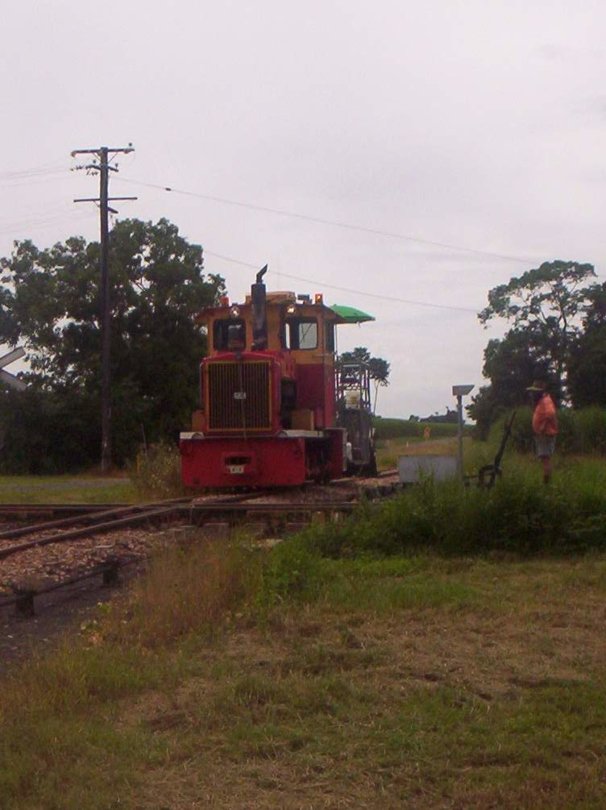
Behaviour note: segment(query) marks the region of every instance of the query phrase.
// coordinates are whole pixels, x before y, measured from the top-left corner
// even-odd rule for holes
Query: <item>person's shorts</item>
[[[551,457],[555,451],[556,437],[554,436],[544,436],[535,436],[535,444],[536,454],[538,458]]]

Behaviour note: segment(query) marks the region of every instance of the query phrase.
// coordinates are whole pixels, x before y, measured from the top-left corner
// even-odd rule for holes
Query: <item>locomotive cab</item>
[[[324,304],[322,296],[297,295],[293,292],[267,292],[262,281],[266,268],[262,268],[244,303],[231,305],[225,297],[217,307],[206,309],[200,316],[208,331],[209,353],[200,364],[200,409],[194,412],[191,431],[181,434],[182,477],[185,485],[192,488],[289,486],[302,484],[307,480],[330,480],[351,469],[350,428],[337,412],[334,326],[347,322],[338,312]]]

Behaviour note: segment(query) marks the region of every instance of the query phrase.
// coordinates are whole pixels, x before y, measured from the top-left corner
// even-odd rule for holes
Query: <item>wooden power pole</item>
[[[100,189],[98,198],[78,198],[73,202],[94,202],[99,205],[100,215],[100,268],[101,310],[100,314],[101,334],[101,367],[102,371],[101,390],[101,471],[106,474],[111,468],[112,462],[111,439],[111,307],[110,284],[108,264],[108,245],[109,237],[108,218],[109,212],[118,213],[110,207],[109,202],[120,200],[136,200],[136,197],[109,197],[109,171],[118,171],[116,167],[110,165],[110,161],[116,154],[133,152],[134,148],[130,144],[128,147],[120,148],[101,147],[97,149],[78,149],[71,152],[72,157],[83,154],[95,156],[96,161],[82,168],[99,172]]]

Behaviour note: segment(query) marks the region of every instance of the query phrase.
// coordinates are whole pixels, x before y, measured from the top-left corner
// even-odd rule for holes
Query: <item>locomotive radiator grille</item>
[[[219,362],[207,364],[208,378],[208,430],[239,431],[258,431],[271,429],[271,383],[270,364],[266,362]]]

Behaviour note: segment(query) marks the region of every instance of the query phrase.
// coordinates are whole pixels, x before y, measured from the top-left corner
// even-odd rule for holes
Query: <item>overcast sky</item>
[[[134,144],[135,152],[119,161],[120,174],[111,176],[112,195],[138,195],[138,201],[117,204],[120,217],[169,218],[189,240],[204,246],[207,271],[224,275],[232,299],[242,300],[257,268],[268,262],[267,288],[325,293],[326,302],[354,305],[376,315],[376,323],[340,328],[339,349],[362,345],[391,364],[391,385],[379,395],[378,412],[385,416],[425,415],[454,405],[452,383],[482,383],[483,348],[503,327],[482,328],[476,317],[492,287],[545,261],[560,258],[593,263],[601,281],[606,264],[603,218],[606,205],[606,4],[597,1],[519,0],[374,0],[308,0],[304,3],[281,0],[178,0],[163,4],[126,0],[96,4],[70,0],[4,2],[0,61],[3,119],[0,137],[0,255],[9,255],[14,240],[30,238],[42,248],[75,234],[98,239],[98,212],[93,204],[73,204],[73,197],[97,196],[98,178],[71,171],[71,149]],[[303,215],[295,217],[258,210],[255,206]]]

